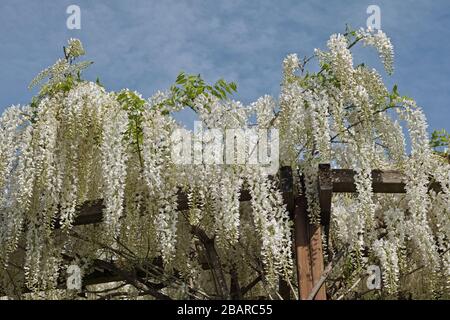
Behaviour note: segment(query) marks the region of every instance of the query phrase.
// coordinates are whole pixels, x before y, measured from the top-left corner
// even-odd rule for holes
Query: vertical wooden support
[[[329,235],[331,212],[331,206],[333,190],[333,186],[331,166],[330,164],[319,164],[318,183],[318,189],[319,199],[321,210],[321,223],[323,227],[324,235],[327,246],[329,242]]]
[[[294,219],[295,231],[296,258],[297,266],[297,273],[299,293],[299,298],[302,300],[306,300],[313,287],[313,282],[311,266],[311,258],[309,244],[308,234],[306,198],[304,195],[300,195],[296,200],[295,213]]]
[[[312,225],[308,224],[308,233],[310,244],[309,242],[310,247],[311,267],[313,283],[313,288],[321,277],[324,270],[323,248],[322,244],[321,229],[321,225]],[[315,296],[315,300],[326,300],[326,291],[325,284],[323,284]]]
[[[320,205],[321,209],[321,224],[326,227],[330,225],[331,205],[333,187],[331,167],[330,164],[319,164],[318,188]]]
[[[299,296],[301,300],[306,300],[309,296],[314,286],[320,279],[324,270],[324,265],[321,232],[321,226],[310,225],[307,212],[307,200],[303,192],[296,199],[294,212],[295,238],[298,282],[299,290]],[[315,300],[326,300],[326,294],[325,285],[323,285],[315,296]]]
[[[319,164],[319,172],[318,183],[319,199],[321,210],[321,225],[323,226],[325,234],[325,240],[328,244],[329,231],[331,214],[331,205],[333,188],[331,168],[331,164]],[[309,228],[310,240],[311,238],[310,244],[311,248],[313,280],[314,285],[319,281],[324,270],[323,250],[322,241],[322,231],[320,226],[311,226],[310,224]],[[326,300],[326,289],[324,283],[317,293],[315,297],[316,300]]]

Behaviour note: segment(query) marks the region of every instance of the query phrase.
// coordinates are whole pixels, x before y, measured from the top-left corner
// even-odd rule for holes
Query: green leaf
[[[398,88],[397,84],[395,84],[392,91],[395,96],[398,97],[399,96],[398,92]]]

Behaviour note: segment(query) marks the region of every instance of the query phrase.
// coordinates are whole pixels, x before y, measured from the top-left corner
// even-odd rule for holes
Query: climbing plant
[[[389,39],[383,32],[362,29],[331,35],[326,50],[315,50],[314,55],[301,59],[293,53],[283,60],[283,77],[279,99],[265,95],[247,107],[231,98],[238,86],[222,79],[210,85],[199,75],[179,74],[174,85],[147,98],[127,89],[116,92],[107,91],[100,83],[83,79],[82,72],[92,62],[76,62],[86,53],[80,41],[72,38],[64,49],[64,57],[38,75],[30,86],[42,85],[38,94],[27,106],[11,106],[0,117],[0,287],[3,295],[15,298],[96,298],[95,285],[68,291],[64,279],[67,267],[73,263],[81,268],[83,280],[99,267],[124,275],[123,284],[107,287],[116,297],[193,298],[279,298],[279,278],[283,279],[295,296],[292,251],[292,223],[283,200],[277,176],[268,176],[264,166],[253,163],[202,163],[180,164],[174,157],[175,133],[184,127],[173,118],[173,113],[188,107],[195,112],[205,129],[276,129],[279,133],[279,165],[293,167],[295,188],[307,196],[310,223],[320,223],[320,209],[317,190],[319,163],[331,163],[333,167],[354,169],[357,194],[333,196],[330,235],[324,242],[330,259],[337,252],[346,248],[346,256],[333,270],[334,283],[330,285],[328,295],[332,298],[345,297],[366,266],[372,264],[381,266],[383,281],[382,288],[365,296],[371,298],[448,298],[450,282],[449,254],[450,220],[450,167],[433,149],[447,138],[436,133],[430,143],[425,115],[413,99],[399,94],[398,85],[388,90],[378,72],[366,64],[354,65],[351,49],[356,45],[371,46],[377,49],[388,75],[394,70],[394,51]],[[406,175],[406,195],[373,194],[371,169],[397,169]],[[95,225],[73,226],[80,207],[102,199],[103,222]],[[178,210],[180,192],[187,194],[188,210]],[[196,140],[192,143],[206,149],[215,139]],[[247,204],[239,201],[244,188],[252,198]],[[320,70],[314,73],[309,66],[313,60],[318,62]],[[441,185],[439,190],[428,189],[431,181]],[[252,150],[241,150],[247,160],[251,157]],[[406,122],[406,137],[400,121]],[[305,182],[301,189],[300,176]]]

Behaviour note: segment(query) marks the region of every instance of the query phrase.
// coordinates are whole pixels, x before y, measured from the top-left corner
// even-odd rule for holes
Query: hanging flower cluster
[[[354,66],[351,48],[360,42],[364,45],[375,46],[388,74],[393,72],[393,48],[387,36],[381,31],[359,30],[331,36],[327,44],[328,51],[316,50],[314,55],[318,58],[321,69],[316,73],[305,72],[305,63],[311,59],[300,60],[294,55],[289,55],[284,62],[284,78],[280,102],[280,113],[277,123],[281,130],[282,162],[299,168],[304,180],[305,189],[312,221],[317,221],[320,213],[317,195],[317,169],[320,162],[330,163],[337,168],[346,168],[355,170],[356,195],[334,195],[332,206],[332,224],[328,246],[330,252],[350,245],[355,273],[366,263],[378,264],[382,267],[385,293],[392,296],[403,290],[420,297],[426,292],[432,297],[448,295],[448,266],[448,254],[449,238],[440,221],[448,221],[449,203],[436,200],[446,198],[450,166],[432,152],[427,132],[427,124],[423,112],[411,98],[399,96],[396,85],[390,93],[377,71],[365,65]],[[371,173],[374,168],[398,170],[405,173],[406,195],[373,194]],[[426,288],[412,289],[408,285],[411,281],[404,280],[412,272],[419,272],[414,276],[428,279]],[[407,122],[409,137],[405,137],[398,119]],[[436,193],[428,188],[435,181],[442,187]],[[406,140],[411,145],[411,155],[407,155]]]
[[[228,97],[237,87],[220,79],[215,85],[207,85],[200,77],[181,74],[170,90],[157,93],[147,100],[127,89],[117,92],[107,92],[100,84],[81,80],[80,73],[90,62],[74,62],[85,52],[80,40],[71,39],[64,51],[66,57],[41,73],[31,84],[36,85],[49,78],[29,107],[12,106],[0,117],[0,283],[6,283],[11,265],[22,259],[25,272],[16,276],[29,290],[50,292],[58,286],[59,274],[68,260],[82,256],[89,260],[105,259],[132,269],[137,264],[161,261],[161,268],[173,277],[163,283],[178,283],[180,275],[186,283],[194,282],[203,290],[227,290],[225,272],[236,282],[249,283],[256,277],[263,279],[253,292],[271,297],[277,291],[279,277],[292,282],[292,224],[281,194],[277,177],[267,175],[262,165],[251,163],[215,163],[205,156],[205,150],[218,151],[216,142],[224,142],[224,137],[213,130],[246,129],[265,130],[276,127],[280,135],[279,164],[291,166],[295,175],[296,189],[306,195],[311,224],[321,220],[318,193],[318,164],[331,163],[333,167],[355,169],[356,194],[333,196],[330,234],[326,244],[331,253],[348,246],[352,257],[346,271],[357,272],[360,266],[369,263],[381,265],[383,273],[383,292],[392,297],[406,290],[419,297],[427,290],[434,297],[446,297],[450,284],[449,254],[450,224],[450,165],[434,154],[429,144],[425,115],[412,99],[399,96],[396,86],[389,92],[377,71],[364,65],[354,66],[351,48],[359,42],[376,47],[388,73],[393,71],[393,49],[388,37],[382,31],[360,30],[330,36],[326,50],[316,50],[313,58],[301,60],[293,53],[283,61],[283,79],[279,100],[265,95],[247,107]],[[405,173],[406,195],[373,194],[371,173],[374,168],[398,170]],[[103,222],[97,226],[75,226],[81,207],[98,201],[102,202]],[[202,123],[202,129],[194,135],[174,120],[173,113],[184,108],[192,108]],[[175,132],[188,134],[193,161],[181,162],[174,158],[174,147],[184,136],[175,136]],[[409,288],[403,280],[417,269],[426,281],[426,289]],[[306,63],[314,58],[319,62],[320,72],[306,72]],[[214,282],[201,268],[205,256],[211,266]],[[251,158],[252,150],[233,150],[236,157]],[[399,120],[407,122],[409,138],[404,136]],[[244,189],[251,200],[245,205],[241,200]],[[2,286],[5,295],[14,295],[9,286]],[[251,143],[262,138],[257,135],[245,138]],[[412,153],[407,155],[408,140]],[[121,248],[126,248],[126,254],[119,254]]]
[[[388,74],[392,74],[394,70],[394,50],[390,40],[387,36],[382,30],[378,30],[374,31],[369,28],[368,30],[361,29],[357,32],[358,36],[363,40],[364,45],[371,46],[375,47],[378,52],[383,63],[386,71]]]

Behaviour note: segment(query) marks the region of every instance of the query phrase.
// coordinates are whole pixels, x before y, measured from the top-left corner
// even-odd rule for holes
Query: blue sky
[[[108,90],[118,90],[126,87],[141,92],[144,97],[150,97],[156,90],[168,88],[180,70],[202,74],[209,82],[222,78],[238,82],[238,94],[234,97],[248,104],[264,94],[278,95],[282,60],[288,53],[297,53],[301,56],[310,55],[314,48],[323,48],[330,34],[343,31],[346,23],[356,28],[366,25],[368,4],[377,4],[381,9],[381,27],[391,38],[396,51],[395,74],[385,79],[390,88],[396,82],[401,93],[415,98],[424,109],[431,129],[445,128],[450,131],[450,8],[450,1],[293,1],[237,1],[231,0],[153,1],[149,0],[105,1],[0,0],[0,111],[12,104],[26,104],[35,92],[27,89],[29,82],[39,71],[53,63],[62,53],[62,47],[71,36],[82,39],[87,52],[87,58],[96,62],[85,75],[94,80],[98,75]],[[81,7],[81,30],[67,30],[66,25],[66,9],[71,3]],[[373,49],[356,49],[356,60],[365,60],[375,67],[382,68]],[[189,114],[182,114],[187,123],[191,118]]]

